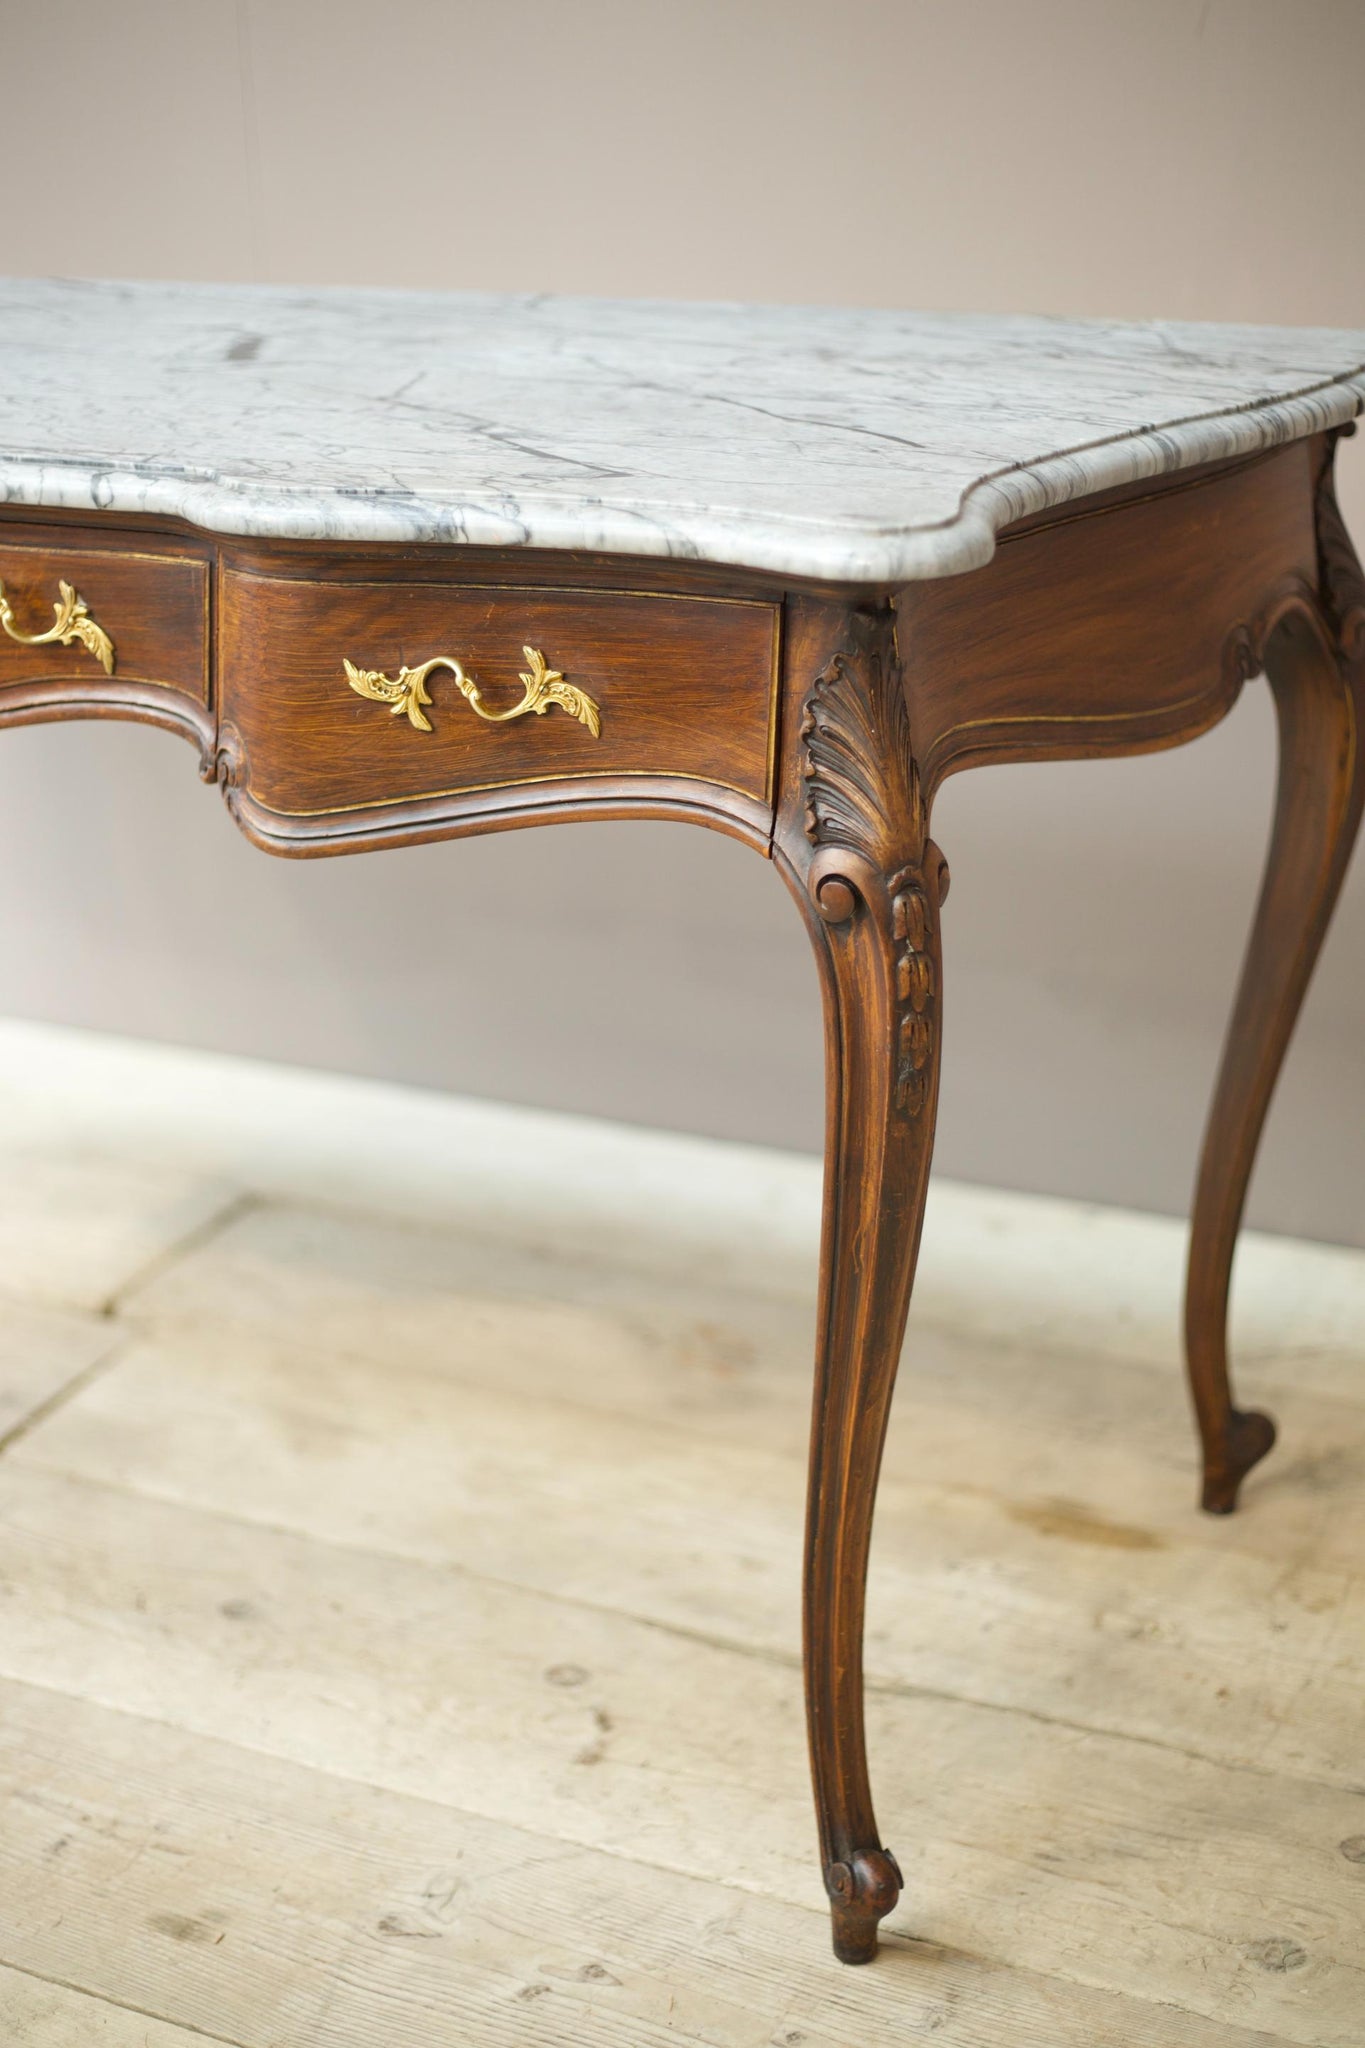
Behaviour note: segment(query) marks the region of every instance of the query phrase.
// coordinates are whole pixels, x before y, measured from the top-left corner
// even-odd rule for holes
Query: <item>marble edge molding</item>
[[[694,560],[825,582],[888,586],[970,571],[991,560],[999,530],[1017,520],[1113,488],[1212,462],[1251,455],[1339,427],[1365,412],[1364,365],[1278,397],[1104,438],[984,475],[965,489],[954,517],[936,524],[889,527],[767,513],[723,515],[663,505],[655,509],[530,496],[515,506],[412,495],[266,487],[215,477],[189,478],[75,461],[0,455],[0,505],[177,518],[207,533],[272,540],[506,546]]]

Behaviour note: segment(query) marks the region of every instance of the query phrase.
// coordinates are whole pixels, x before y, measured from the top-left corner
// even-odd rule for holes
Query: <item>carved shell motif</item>
[[[816,680],[806,704],[801,730],[804,748],[805,832],[812,845],[844,845],[859,853],[884,874],[922,852],[924,823],[917,771],[912,758],[910,727],[899,668],[894,657],[889,614],[857,614],[850,621],[850,646],[835,655]]]
[[[918,1116],[928,1099],[936,1023],[935,963],[930,939],[931,913],[924,872],[927,847],[922,799],[911,747],[910,725],[888,614],[855,614],[848,648],[836,654],[812,687],[803,718],[806,835],[818,849],[844,848],[861,857],[848,874],[824,872],[815,896],[822,915],[837,924],[853,913],[855,894],[879,896],[893,951],[895,1009],[891,1050],[893,1104],[900,1116]]]

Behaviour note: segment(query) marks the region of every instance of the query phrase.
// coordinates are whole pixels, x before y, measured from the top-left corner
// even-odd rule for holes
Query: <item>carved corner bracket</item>
[[[1356,432],[1353,421],[1329,434],[1327,451],[1318,476],[1315,495],[1315,515],[1320,601],[1343,658],[1352,663],[1365,663],[1365,574],[1339,507],[1335,489],[1335,442]]]
[[[1325,452],[1315,478],[1312,503],[1317,571],[1311,580],[1298,572],[1286,576],[1254,617],[1231,628],[1223,647],[1223,678],[1230,704],[1243,684],[1264,672],[1268,643],[1279,629],[1294,618],[1348,669],[1365,667],[1365,573],[1340,510],[1334,483],[1336,441],[1355,432],[1352,422],[1327,434]]]
[[[807,871],[807,890],[822,921],[836,929],[869,918],[893,964],[893,1106],[900,1115],[917,1116],[928,1098],[937,1018],[936,916],[949,884],[946,863],[929,836],[890,610],[850,613],[846,640],[817,677],[806,700],[801,725],[804,833],[815,852]]]

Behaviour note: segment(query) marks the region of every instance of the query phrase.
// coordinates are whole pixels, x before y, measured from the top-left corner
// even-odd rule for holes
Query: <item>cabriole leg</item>
[[[813,1779],[836,1956],[848,1964],[869,1961],[876,1952],[878,1922],[896,1905],[902,1878],[876,1827],[865,1752],[862,1661],[865,1585],[878,1472],[920,1237],[936,1110],[940,971],[938,912],[947,874],[925,831],[889,612],[850,613],[806,700],[799,736],[804,787],[800,840],[792,831],[782,848],[790,878],[801,884],[820,962],[825,1000],[827,1068],[826,1182],[804,1589],[806,1695]]]
[[[1229,1386],[1227,1320],[1231,1266],[1250,1175],[1275,1082],[1340,890],[1365,798],[1365,584],[1336,507],[1328,465],[1318,493],[1321,602],[1292,608],[1265,644],[1264,663],[1278,710],[1280,760],[1276,814],[1266,869],[1204,1141],[1192,1218],[1185,1319],[1189,1381],[1203,1449],[1202,1506],[1213,1514],[1233,1511],[1242,1479],[1275,1442],[1275,1425],[1265,1414],[1237,1409]]]

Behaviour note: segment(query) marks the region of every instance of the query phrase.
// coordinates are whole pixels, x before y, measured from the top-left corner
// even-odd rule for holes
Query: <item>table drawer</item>
[[[120,549],[65,544],[58,534],[26,532],[14,539],[0,527],[0,691],[20,685],[88,685],[95,695],[118,696],[130,684],[159,686],[183,692],[202,706],[207,703],[209,568],[204,558],[139,546]]]
[[[223,719],[241,748],[241,783],[255,804],[285,815],[310,816],[571,778],[667,775],[717,783],[763,803],[770,801],[778,635],[778,607],[762,602],[589,590],[292,579],[228,569],[223,575],[220,683]]]

